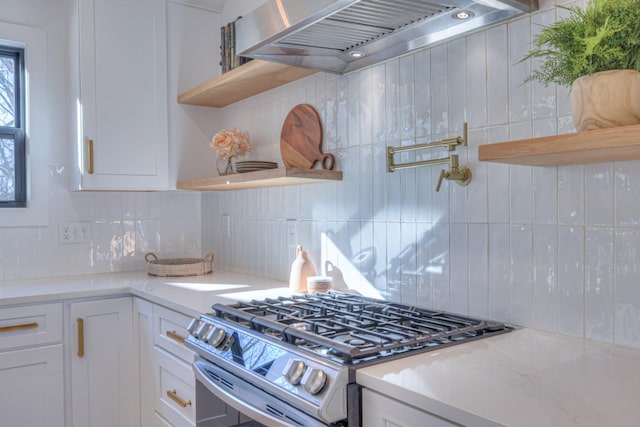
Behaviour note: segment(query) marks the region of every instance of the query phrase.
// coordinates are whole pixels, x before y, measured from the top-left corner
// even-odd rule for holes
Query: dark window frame
[[[26,115],[25,106],[26,102],[25,81],[25,62],[24,60],[25,52],[23,48],[0,45],[0,55],[14,58],[16,67],[14,75],[15,80],[14,84],[15,92],[17,95],[15,101],[15,111],[16,113],[14,126],[0,126],[0,136],[8,137],[14,141],[15,189],[15,197],[13,201],[0,201],[0,208],[17,208],[26,207],[27,191],[27,164],[26,153],[25,120]]]

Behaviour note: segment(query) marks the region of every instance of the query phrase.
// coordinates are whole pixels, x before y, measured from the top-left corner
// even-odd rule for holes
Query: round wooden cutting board
[[[292,109],[285,119],[281,133],[280,146],[283,162],[286,167],[305,169],[311,169],[318,160],[321,164],[322,168],[332,170],[335,162],[333,155],[322,153],[322,128],[319,116],[315,109],[310,104],[299,104]]]

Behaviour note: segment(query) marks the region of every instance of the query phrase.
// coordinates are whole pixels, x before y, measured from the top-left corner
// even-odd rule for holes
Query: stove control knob
[[[201,321],[195,318],[191,320],[191,321],[187,327],[187,331],[192,335],[194,335],[195,332],[201,322]]]
[[[321,392],[325,386],[327,381],[327,377],[325,372],[320,369],[316,368],[309,368],[306,372],[301,381],[301,383],[305,390],[312,395],[315,395]]]
[[[298,359],[289,359],[283,370],[282,374],[287,382],[293,385],[299,384],[305,372],[306,368],[305,364],[302,360]]]
[[[207,324],[205,323],[198,329],[197,334],[199,335],[197,335],[200,340],[206,341],[205,338],[209,332],[213,329],[213,325]]]
[[[225,341],[226,336],[226,332],[222,327],[217,327],[212,329],[206,337],[206,341],[211,345],[215,347],[221,346]]]
[[[194,333],[193,334],[195,337],[200,339],[201,341],[206,331],[207,327],[210,326],[206,323],[202,322],[200,322],[196,328]]]

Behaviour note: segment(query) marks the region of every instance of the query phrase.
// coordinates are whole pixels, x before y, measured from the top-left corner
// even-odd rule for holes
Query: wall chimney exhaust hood
[[[339,74],[347,73],[405,53],[473,31],[537,9],[537,0],[318,0],[269,0],[263,5],[236,21],[236,51],[238,55]]]

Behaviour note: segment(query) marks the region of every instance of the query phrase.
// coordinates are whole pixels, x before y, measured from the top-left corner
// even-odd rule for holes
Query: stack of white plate
[[[238,173],[252,172],[262,170],[277,168],[277,163],[273,162],[263,161],[239,161],[235,163],[235,168]]]

